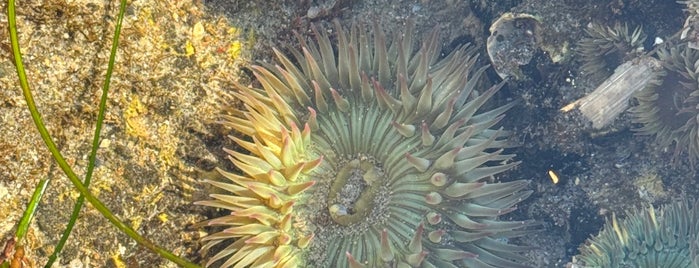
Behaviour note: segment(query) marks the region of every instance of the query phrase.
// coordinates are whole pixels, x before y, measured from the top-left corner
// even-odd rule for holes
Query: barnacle
[[[217,263],[224,267],[524,267],[525,258],[519,254],[530,247],[507,244],[507,239],[527,233],[535,221],[500,221],[497,217],[515,210],[515,205],[530,195],[527,181],[493,182],[495,175],[517,165],[502,149],[508,146],[508,132],[493,128],[512,104],[480,112],[485,102],[499,90],[501,84],[478,92],[478,81],[486,67],[474,69],[477,59],[474,48],[460,47],[441,60],[438,34],[435,30],[415,53],[413,49],[412,25],[389,42],[376,22],[371,35],[363,27],[353,26],[348,34],[336,21],[336,52],[326,32],[312,29],[317,41],[309,42],[299,36],[301,50],[291,49],[292,59],[274,49],[279,65],[265,64],[251,67],[262,88],[239,86],[234,95],[243,102],[243,109],[224,117],[224,123],[245,137],[231,137],[246,152],[228,151],[231,161],[241,170],[240,174],[220,171],[229,181],[209,181],[227,193],[209,195],[214,199],[197,203],[230,210],[230,215],[208,220],[208,225],[223,226],[224,230],[203,238],[205,250],[220,247],[206,265]]]
[[[659,212],[652,208],[632,211],[627,218],[622,221],[613,216],[611,222],[607,222],[601,232],[580,248],[580,255],[576,256],[577,261],[582,262],[583,267],[626,267],[649,268],[673,267],[680,268],[698,267],[699,263],[699,221],[699,202],[692,200],[684,200],[664,206]]]
[[[627,24],[616,24],[612,27],[607,27],[592,22],[585,31],[589,35],[579,41],[577,51],[582,59],[581,71],[587,76],[593,79],[593,81],[599,82],[610,76],[615,71],[613,70],[624,62],[633,58],[643,50],[643,46],[646,36],[640,27],[635,28],[632,32]]]
[[[682,152],[688,153],[690,162],[694,163],[699,156],[699,126],[697,120],[699,113],[699,68],[696,64],[699,59],[699,52],[684,45],[658,51],[658,56],[662,63],[663,67],[648,85],[633,96],[639,104],[631,109],[634,121],[643,125],[637,130],[639,134],[653,135],[661,147],[669,147],[674,143],[676,156]]]

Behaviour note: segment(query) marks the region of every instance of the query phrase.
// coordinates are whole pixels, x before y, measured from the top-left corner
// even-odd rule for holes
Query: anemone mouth
[[[633,95],[639,104],[630,110],[633,116],[633,121],[643,126],[635,130],[640,134],[654,135],[657,143],[662,147],[675,146],[676,158],[679,153],[684,152],[688,153],[690,162],[694,163],[699,156],[699,126],[696,118],[699,113],[699,74],[699,70],[695,64],[699,59],[699,52],[684,46],[680,46],[669,49],[662,49],[658,51],[658,57],[663,63],[663,68],[647,87]]]
[[[299,36],[301,50],[291,49],[292,59],[275,50],[280,65],[263,64],[251,68],[263,88],[238,87],[234,95],[242,101],[244,108],[224,117],[223,123],[244,135],[231,138],[250,154],[228,150],[230,158],[243,174],[220,172],[230,181],[209,183],[225,190],[228,194],[212,194],[212,200],[197,203],[230,210],[232,215],[209,220],[207,224],[223,226],[227,229],[203,238],[205,251],[219,244],[229,244],[209,259],[208,265],[221,262],[223,267],[443,267],[524,267],[525,258],[518,254],[530,247],[511,245],[501,240],[526,234],[536,223],[531,221],[499,221],[498,217],[515,209],[515,205],[529,196],[528,181],[495,182],[495,175],[517,165],[501,149],[509,147],[508,132],[493,128],[512,104],[481,112],[484,104],[502,85],[479,91],[476,85],[486,67],[474,69],[477,59],[473,48],[460,47],[440,60],[439,34],[434,30],[415,53],[413,49],[412,25],[389,42],[376,22],[371,37],[363,27],[353,26],[348,33],[335,21],[336,51],[325,32],[312,28],[317,41],[309,42]]]
[[[628,25],[616,24],[612,27],[606,27],[600,24],[592,23],[585,31],[589,37],[581,39],[579,43],[577,52],[581,56],[583,64],[581,70],[585,75],[597,82],[601,82],[612,74],[617,67],[626,61],[632,59],[641,52],[646,36],[640,27],[635,27],[632,32]]]
[[[349,226],[356,225],[368,219],[376,218],[387,213],[385,211],[386,204],[390,195],[389,189],[381,170],[377,166],[377,165],[363,156],[359,157],[340,165],[340,169],[336,176],[331,177],[331,182],[328,191],[316,191],[326,194],[327,201],[326,206],[328,212],[333,222],[343,226]]]
[[[611,221],[607,222],[600,233],[580,248],[580,255],[576,256],[577,260],[587,267],[630,267],[645,268],[668,267],[697,267],[699,263],[699,252],[697,248],[699,241],[697,234],[699,227],[699,201],[689,199],[666,205],[657,212],[654,208],[634,210],[628,213],[627,219],[619,220],[614,215]]]

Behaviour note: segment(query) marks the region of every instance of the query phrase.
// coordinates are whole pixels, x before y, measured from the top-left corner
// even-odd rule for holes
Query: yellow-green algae
[[[248,57],[247,42],[227,19],[203,13],[201,3],[131,1],[124,23],[116,66],[112,80],[103,135],[91,190],[121,217],[154,242],[190,259],[197,256],[193,242],[201,236],[197,231],[184,229],[187,225],[200,219],[199,213],[181,208],[192,206],[191,190],[196,173],[191,158],[215,159],[196,135],[206,135],[208,130],[204,125],[219,109],[216,97],[218,91],[232,86],[229,81],[237,79],[238,65]],[[107,64],[113,17],[119,7],[112,2],[79,0],[75,1],[24,1],[17,7],[19,35],[28,75],[40,110],[61,151],[76,171],[84,170],[98,105],[99,91]],[[38,264],[43,263],[67,221],[71,206],[78,194],[60,174],[35,132],[25,107],[9,55],[6,50],[0,50],[0,88],[0,107],[2,140],[0,146],[0,195],[4,201],[0,209],[0,233],[7,237],[18,219],[31,191],[24,188],[35,185],[39,178],[53,178],[46,198],[31,229],[27,249],[28,258]],[[73,234],[61,257],[60,264],[103,266],[122,261],[129,264],[167,265],[163,260],[134,246],[129,239],[119,234],[97,213],[88,206],[83,211]],[[196,39],[192,29],[198,23],[205,30],[193,43],[196,52],[188,56],[184,53],[187,41]],[[228,48],[237,48],[238,58],[232,58]],[[136,135],[127,130],[127,125],[134,127]]]

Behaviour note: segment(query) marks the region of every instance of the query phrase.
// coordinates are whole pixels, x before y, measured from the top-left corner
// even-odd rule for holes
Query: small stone
[[[111,140],[107,139],[105,139],[101,141],[99,145],[99,148],[108,148],[111,144]]]

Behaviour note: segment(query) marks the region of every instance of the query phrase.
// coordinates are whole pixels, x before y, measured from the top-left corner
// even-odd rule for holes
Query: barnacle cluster
[[[626,219],[620,221],[615,217],[605,225],[599,235],[589,240],[587,244],[580,248],[580,255],[575,257],[585,267],[629,267],[644,268],[675,267],[682,268],[699,267],[699,202],[694,200],[683,200],[666,206],[657,211],[653,208],[633,211]]]
[[[582,60],[581,72],[598,83],[611,75],[616,67],[638,55],[643,50],[643,46],[646,36],[640,27],[636,27],[632,31],[627,24],[616,24],[612,27],[610,27],[595,23],[591,23],[585,30],[588,36],[579,41],[577,52],[581,56]]]
[[[668,49],[660,49],[657,54],[662,63],[663,67],[649,84],[645,88],[633,95],[639,104],[631,109],[635,122],[643,125],[637,130],[639,134],[655,135],[656,140],[661,147],[668,147],[674,144],[675,156],[683,152],[687,153],[692,164],[699,156],[699,127],[697,119],[699,112],[699,68],[696,64],[699,59],[699,51],[689,48],[685,44]]]
[[[223,117],[224,124],[242,135],[231,137],[244,151],[228,151],[231,160],[242,173],[221,172],[227,181],[209,181],[225,192],[199,204],[230,210],[229,215],[209,220],[208,225],[223,226],[223,230],[203,238],[205,250],[217,249],[207,264],[225,267],[524,267],[525,258],[518,253],[530,248],[507,243],[507,239],[527,233],[535,221],[501,221],[498,217],[514,210],[516,204],[529,196],[528,181],[496,182],[495,175],[517,165],[502,149],[508,146],[508,132],[493,128],[513,104],[483,111],[483,106],[502,85],[480,89],[478,81],[487,67],[475,68],[477,60],[473,47],[461,47],[441,58],[438,34],[436,30],[424,40],[421,47],[415,52],[412,25],[389,41],[377,23],[369,28],[354,26],[348,32],[335,22],[335,47],[324,30],[312,29],[317,41],[309,41],[299,36],[300,50],[290,49],[291,58],[275,50],[278,63],[251,67],[262,88],[239,86],[234,94],[243,104],[243,108]]]

